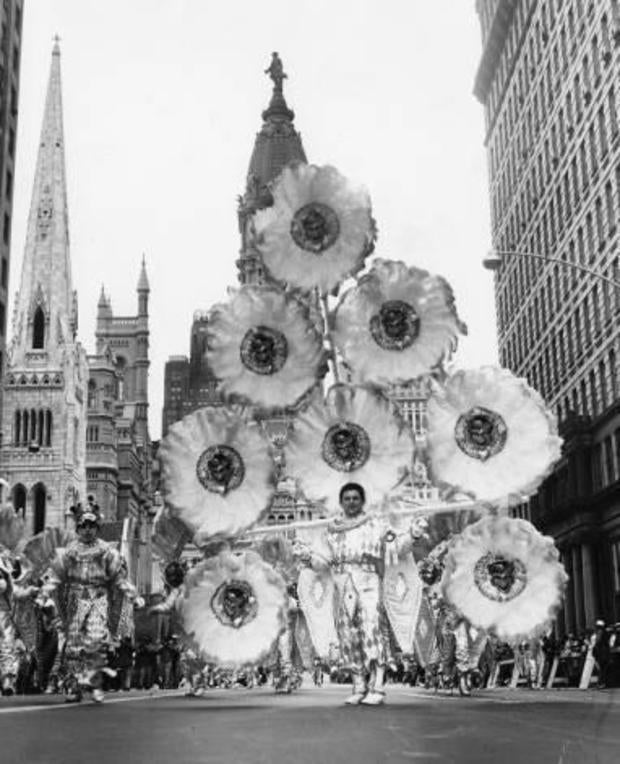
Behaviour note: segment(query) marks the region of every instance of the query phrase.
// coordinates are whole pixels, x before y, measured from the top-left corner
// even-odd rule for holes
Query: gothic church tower
[[[86,421],[85,390],[88,378],[86,355],[77,338],[78,319],[77,294],[72,290],[60,69],[60,50],[57,41],[54,46],[25,244],[20,287],[13,316],[13,335],[7,358],[2,413],[3,444],[0,454],[0,471],[10,484],[15,509],[23,509],[28,531],[37,532],[48,526],[64,526],[66,513],[72,502],[85,499],[85,449]]]

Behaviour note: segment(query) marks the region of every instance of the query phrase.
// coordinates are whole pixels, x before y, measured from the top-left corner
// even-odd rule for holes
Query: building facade
[[[121,541],[128,560],[130,576],[138,583],[142,591],[148,591],[151,580],[151,546],[152,524],[155,513],[151,486],[152,448],[148,427],[149,318],[148,313],[149,285],[144,258],[137,285],[137,312],[135,316],[114,316],[110,299],[102,288],[97,308],[96,335],[96,354],[88,356],[89,376],[87,392],[86,465],[87,489],[100,506],[105,523],[104,532],[110,540]]]
[[[9,484],[15,508],[24,512],[28,532],[38,532],[46,526],[65,526],[67,509],[75,502],[86,498],[85,483],[86,388],[88,380],[86,353],[77,339],[78,320],[77,295],[72,288],[70,257],[59,47],[57,42],[54,46],[28,222],[20,287],[14,311],[12,340],[8,351],[3,382],[1,473]]]
[[[15,167],[19,85],[22,35],[23,0],[8,0],[0,6],[0,196],[0,224],[2,228],[2,235],[0,239],[0,379],[4,373],[6,353],[7,314],[11,245],[13,194]],[[2,390],[0,385],[0,411],[2,407]]]
[[[550,256],[566,262],[506,255],[495,277],[496,312],[501,365],[528,379],[557,414],[565,443],[561,462],[525,510],[540,529],[554,536],[570,578],[565,607],[558,620],[561,632],[578,632],[592,626],[597,617],[620,620],[620,413],[618,375],[620,289],[599,276],[618,280],[620,207],[620,13],[618,0],[477,0],[476,6],[481,23],[483,51],[473,91],[484,106],[491,207],[493,249]]]

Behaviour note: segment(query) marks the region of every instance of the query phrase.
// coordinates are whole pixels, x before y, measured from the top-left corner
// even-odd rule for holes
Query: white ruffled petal
[[[298,479],[306,495],[316,500],[325,500],[331,510],[337,509],[339,489],[347,482],[354,481],[363,484],[369,504],[380,503],[388,492],[396,485],[410,466],[413,454],[413,443],[410,430],[394,410],[388,399],[369,389],[339,384],[329,390],[324,403],[315,403],[297,416],[285,449],[286,462],[289,473]],[[333,449],[333,430],[346,424],[355,431],[355,444],[346,458]]]
[[[556,419],[545,407],[541,397],[524,380],[517,378],[509,371],[492,367],[484,367],[477,370],[456,372],[442,388],[436,388],[428,402],[427,413],[428,426],[427,439],[432,475],[437,481],[451,485],[484,501],[517,503],[523,500],[523,494],[532,493],[548,474],[559,457],[562,440],[558,437]],[[504,431],[504,444],[500,443],[501,437],[495,437],[496,447],[483,457],[468,450],[457,430],[459,421],[475,409],[486,410]]]
[[[448,358],[456,347],[458,334],[467,331],[456,313],[452,291],[445,280],[419,269],[407,267],[405,263],[376,259],[370,272],[360,278],[357,285],[344,294],[336,310],[334,341],[357,379],[371,381],[383,384],[391,382],[404,383],[429,372],[439,363]],[[389,308],[399,320],[390,335],[385,311]]]
[[[218,535],[233,536],[258,521],[269,506],[273,495],[272,473],[273,467],[266,443],[257,424],[245,421],[239,410],[218,407],[206,407],[186,417],[172,426],[160,447],[164,496],[172,514],[184,523],[201,542]],[[204,474],[209,458],[216,456],[217,451],[232,459],[230,466],[232,478],[226,485],[221,485]]]

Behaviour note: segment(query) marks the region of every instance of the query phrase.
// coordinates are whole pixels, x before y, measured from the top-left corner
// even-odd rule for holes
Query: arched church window
[[[94,408],[96,405],[96,382],[91,379],[88,383],[88,397],[87,404],[88,408]]]
[[[39,305],[35,311],[33,323],[33,341],[32,345],[33,349],[44,349],[45,331],[45,318],[43,310]]]
[[[48,409],[45,413],[45,446],[51,446],[52,430],[52,412]]]
[[[116,361],[116,384],[117,382],[116,399],[119,401],[124,401],[126,394],[126,369],[127,363],[125,358],[121,356],[117,356]]]
[[[35,442],[36,440],[37,415],[37,413],[33,408],[30,413],[30,427],[29,440],[29,444]]]
[[[35,534],[43,531],[45,527],[47,491],[45,485],[42,483],[37,483],[33,489],[33,533]]]
[[[29,425],[29,414],[28,410],[24,410],[22,418],[22,437],[21,439],[22,445],[26,446],[28,445]]]
[[[14,417],[14,445],[18,447],[20,442],[21,420],[21,411],[16,409]]]
[[[44,412],[42,409],[38,411],[38,420],[37,441],[40,447],[44,445]]]

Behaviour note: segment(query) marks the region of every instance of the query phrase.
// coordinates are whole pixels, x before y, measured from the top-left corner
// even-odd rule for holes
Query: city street
[[[389,704],[379,708],[341,706],[348,687],[328,684],[323,688],[304,688],[291,696],[276,696],[271,689],[210,690],[203,698],[188,698],[177,692],[110,694],[102,707],[88,702],[79,706],[65,705],[59,697],[32,696],[0,700],[1,761],[5,764],[71,764],[75,762],[124,762],[156,764],[190,764],[197,762],[247,764],[313,763],[442,762],[557,764],[609,764],[620,759],[620,690],[580,692],[576,690],[531,691],[502,689],[481,691],[469,699],[400,686],[389,686]]]

